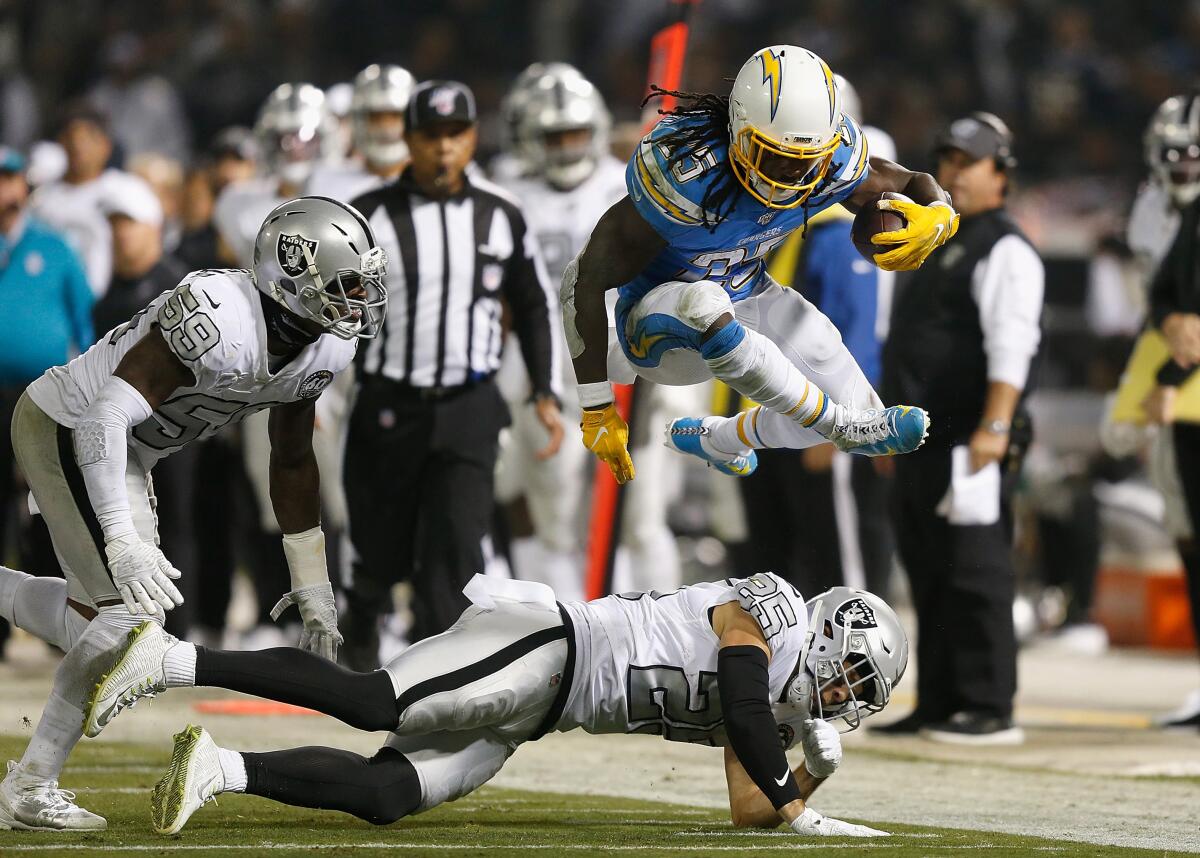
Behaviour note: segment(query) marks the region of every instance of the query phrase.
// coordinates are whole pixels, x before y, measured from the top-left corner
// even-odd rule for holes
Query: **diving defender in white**
[[[82,733],[85,699],[112,664],[129,631],[148,619],[156,628],[183,599],[173,582],[181,574],[158,549],[151,470],[157,460],[252,413],[270,408],[270,478],[275,512],[281,525],[292,588],[277,605],[273,615],[296,603],[305,624],[300,646],[332,659],[341,640],[320,527],[319,474],[312,448],[315,398],[354,357],[357,339],[375,336],[386,311],[386,254],[376,244],[371,228],[353,208],[327,199],[305,197],[272,210],[258,233],[255,270],[197,270],[66,366],[52,368],[28,387],[15,409],[12,436],[15,454],[49,530],[67,580],[36,578],[0,566],[0,616],[66,652],[39,723],[19,764],[11,762],[0,788],[0,828],[94,830],[106,828],[105,819],[79,807],[57,785],[57,777]]]
[[[551,732],[581,728],[592,733],[651,733],[670,740],[722,746],[734,825],[772,827],[784,822],[801,835],[880,836],[885,832],[821,816],[804,802],[842,760],[837,721],[853,730],[863,717],[884,708],[907,663],[908,641],[891,607],[870,593],[839,586],[806,603],[794,587],[771,573],[660,592],[620,594],[589,602],[556,602],[549,586],[476,575],[463,591],[473,603],[448,631],[413,645],[379,671],[358,674],[293,648],[225,653],[176,640],[150,622],[133,632],[117,663],[89,700],[86,731],[93,736],[124,708],[173,686],[218,686],[317,709],[359,729],[392,731],[384,746],[370,759],[335,748],[311,747],[262,753],[240,753],[219,747],[201,726],[179,732],[170,768],[152,793],[154,827],[161,833],[177,833],[195,811],[219,792],[245,792],[297,806],[342,810],[374,824],[386,824],[466,795],[492,778],[520,745]],[[806,761],[792,772],[784,752],[799,739]]]

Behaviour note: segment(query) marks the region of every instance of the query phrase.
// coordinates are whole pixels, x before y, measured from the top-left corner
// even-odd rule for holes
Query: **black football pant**
[[[1172,429],[1175,448],[1176,464],[1183,488],[1193,535],[1191,540],[1179,546],[1185,569],[1192,621],[1196,640],[1200,643],[1200,425],[1187,423],[1175,423]]]
[[[916,652],[918,666],[917,711],[924,720],[937,722],[959,711],[973,711],[1004,718],[1011,717],[1016,685],[1016,648],[1012,609],[1015,592],[1015,576],[1011,553],[1011,535],[1004,514],[995,525],[955,526],[934,511],[950,483],[951,457],[949,448],[926,446],[912,453],[896,457],[893,511],[897,546],[910,583],[918,625]]]
[[[377,648],[377,619],[391,608],[390,588],[403,579],[412,581],[414,622],[409,638],[414,642],[441,632],[454,623],[469,603],[460,591],[473,574],[484,571],[483,541],[490,531],[493,502],[493,484],[499,431],[509,423],[509,411],[493,382],[487,381],[433,398],[418,390],[383,379],[369,378],[361,385],[349,422],[344,473],[354,559],[346,595],[349,609],[341,629],[347,640],[347,662],[361,671],[379,666],[353,654]]]

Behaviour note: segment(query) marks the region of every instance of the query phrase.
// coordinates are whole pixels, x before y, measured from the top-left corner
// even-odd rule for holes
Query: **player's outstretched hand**
[[[612,403],[601,409],[584,409],[581,424],[584,444],[607,465],[618,483],[622,484],[632,480],[635,474],[633,464],[628,451],[628,426]]]
[[[829,723],[821,719],[808,719],[802,723],[802,746],[804,751],[806,769],[814,778],[827,778],[835,772],[842,759],[842,747],[838,731]]]
[[[789,824],[795,833],[805,836],[844,837],[881,837],[890,836],[888,832],[823,816],[811,808],[806,807],[805,811]]]
[[[926,205],[892,199],[883,199],[876,205],[879,209],[895,211],[906,220],[906,226],[900,230],[879,233],[871,237],[872,242],[881,245],[895,245],[892,249],[874,256],[875,263],[882,269],[892,271],[916,270],[934,250],[946,242],[958,231],[959,215],[947,203],[937,202]]]
[[[336,607],[331,584],[326,582],[293,590],[283,596],[271,611],[271,619],[276,620],[291,604],[296,604],[301,615],[304,627],[299,643],[300,649],[317,654],[335,662],[338,648],[344,641],[338,629]]]
[[[124,604],[130,614],[158,615],[183,604],[184,598],[173,582],[182,574],[170,563],[156,546],[135,536],[119,537],[106,543],[105,550],[109,569]]]

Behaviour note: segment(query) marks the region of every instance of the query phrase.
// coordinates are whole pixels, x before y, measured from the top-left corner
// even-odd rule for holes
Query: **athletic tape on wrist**
[[[325,536],[319,525],[305,531],[283,535],[282,539],[283,547],[289,570],[293,591],[314,585],[327,584],[329,580],[325,548]]]
[[[611,403],[613,399],[612,384],[608,381],[592,383],[581,383],[577,387],[581,408],[593,408]]]

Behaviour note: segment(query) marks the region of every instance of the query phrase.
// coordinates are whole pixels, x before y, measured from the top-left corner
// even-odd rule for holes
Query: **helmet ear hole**
[[[292,279],[286,277],[282,277],[277,281],[279,286],[292,295],[297,295],[296,285]]]

